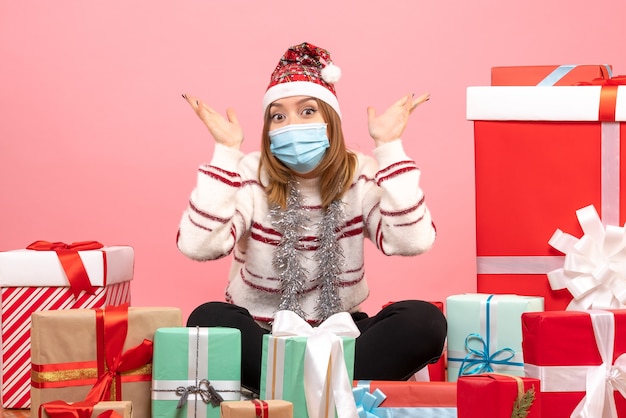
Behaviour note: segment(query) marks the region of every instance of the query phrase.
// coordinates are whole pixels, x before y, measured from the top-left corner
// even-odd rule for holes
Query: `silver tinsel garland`
[[[342,306],[338,291],[338,279],[343,267],[344,259],[343,251],[337,240],[337,235],[340,226],[344,219],[343,203],[340,201],[333,201],[328,207],[318,227],[319,247],[315,254],[315,258],[318,263],[318,274],[317,281],[320,287],[320,293],[317,299],[316,312],[318,318],[324,320],[334,314],[342,311]]]
[[[299,297],[303,293],[307,272],[302,266],[300,258],[304,256],[298,249],[301,229],[308,230],[307,226],[310,221],[302,204],[298,189],[292,184],[289,189],[287,200],[286,210],[282,210],[279,206],[275,206],[270,209],[270,215],[272,219],[272,224],[282,235],[280,242],[274,253],[272,262],[275,269],[279,272],[281,299],[279,310],[291,310],[305,319],[305,315],[300,306]]]
[[[278,206],[270,208],[271,224],[283,235],[274,253],[272,262],[275,269],[279,272],[281,299],[279,310],[291,310],[306,320],[306,316],[301,308],[300,298],[304,290],[308,272],[302,265],[303,252],[299,248],[299,242],[302,237],[302,233],[309,230],[307,226],[310,222],[296,184],[290,184],[289,193],[285,211]],[[316,280],[320,290],[315,311],[318,320],[324,320],[333,314],[342,311],[341,301],[338,294],[338,279],[343,267],[344,255],[336,236],[344,219],[343,203],[339,200],[330,204],[318,225],[318,247],[314,256],[318,266]]]

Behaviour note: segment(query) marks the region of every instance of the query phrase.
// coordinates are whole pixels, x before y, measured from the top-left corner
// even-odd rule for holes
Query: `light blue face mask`
[[[307,124],[292,124],[273,130],[269,132],[270,144],[270,150],[274,156],[290,168],[295,171],[302,174],[310,172],[319,164],[330,145],[329,140],[327,136],[325,123],[311,123]]]

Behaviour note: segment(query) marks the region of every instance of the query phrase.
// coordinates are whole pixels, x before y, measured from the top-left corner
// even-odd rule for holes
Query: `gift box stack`
[[[130,286],[134,270],[134,249],[129,246],[105,246],[95,241],[79,242],[71,244],[56,242],[37,241],[23,249],[0,252],[0,294],[2,357],[2,407],[7,408],[28,408],[30,404],[30,328],[31,314],[37,311],[66,309],[93,308],[118,305],[130,302]]]
[[[474,121],[476,196],[477,286],[479,293],[495,298],[508,294],[518,297],[538,297],[544,299],[544,309],[525,309],[515,321],[521,332],[520,358],[524,373],[516,377],[510,370],[499,373],[498,357],[507,352],[512,361],[518,349],[506,350],[496,344],[491,350],[480,331],[480,349],[467,344],[478,337],[468,337],[465,342],[466,356],[459,356],[468,373],[459,373],[457,398],[459,417],[487,416],[602,417],[626,416],[626,347],[621,338],[626,325],[626,238],[623,226],[626,216],[626,207],[619,189],[626,175],[620,164],[623,159],[626,115],[626,77],[612,76],[610,65],[575,65],[571,66],[498,67],[492,68],[492,86],[469,87],[467,91],[467,119]],[[474,370],[470,364],[471,357],[490,358],[490,368],[477,361]],[[531,398],[532,402],[525,415],[515,415]],[[449,327],[457,327],[448,306]],[[507,399],[504,409],[493,400]],[[510,378],[522,379],[516,385]]]

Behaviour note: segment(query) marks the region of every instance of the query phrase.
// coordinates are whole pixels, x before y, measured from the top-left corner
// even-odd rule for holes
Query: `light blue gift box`
[[[216,399],[213,390],[224,400],[241,400],[241,335],[238,329],[215,327],[175,327],[157,329],[154,339],[152,394],[152,418],[220,418],[220,405],[212,402]]]
[[[468,293],[448,297],[446,301],[446,315],[448,323],[447,343],[448,381],[456,381],[460,375],[495,372],[520,376],[524,376],[524,368],[522,346],[521,316],[523,312],[544,311],[544,297],[513,295],[499,295]]]

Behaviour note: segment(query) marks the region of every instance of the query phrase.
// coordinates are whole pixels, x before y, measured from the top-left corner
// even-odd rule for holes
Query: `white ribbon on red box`
[[[548,279],[553,290],[566,289],[572,294],[573,298],[566,310],[605,309],[618,309],[626,307],[626,239],[625,228],[611,225],[604,227],[594,206],[590,205],[575,211],[584,234],[580,239],[557,229],[550,240],[549,244],[566,255],[563,266],[548,273]]]
[[[572,418],[618,418],[613,392],[617,390],[626,398],[626,353],[622,354],[613,362],[615,335],[615,318],[612,312],[597,310],[588,310],[592,325],[597,346],[603,363],[596,366],[541,366],[525,363],[526,376],[541,379],[541,392],[578,392],[585,391],[586,393],[571,415]]]
[[[308,337],[306,347],[304,365],[304,385],[307,410],[309,418],[321,418],[335,415],[335,405],[338,418],[353,418],[357,416],[356,405],[352,391],[352,384],[344,360],[342,336],[355,338],[361,335],[349,313],[343,312],[332,315],[317,327],[313,327],[292,311],[282,310],[276,313],[272,329],[272,337],[281,337],[304,336]]]

